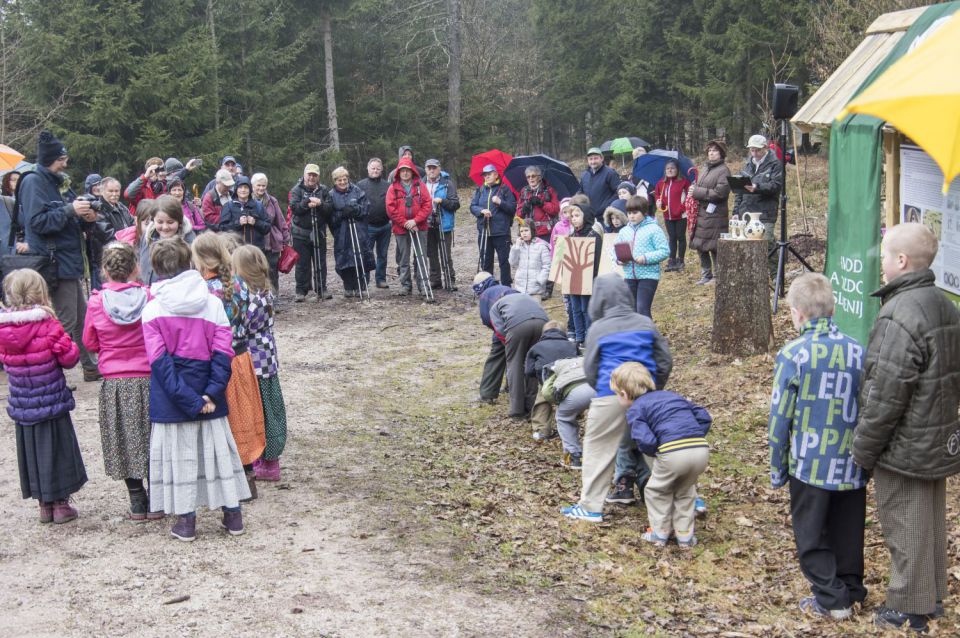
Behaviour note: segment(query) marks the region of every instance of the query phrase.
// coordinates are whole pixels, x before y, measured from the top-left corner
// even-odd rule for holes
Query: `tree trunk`
[[[461,65],[462,55],[461,36],[462,28],[461,5],[460,0],[447,0],[448,18],[447,28],[449,61],[448,70],[448,97],[446,131],[446,148],[444,163],[453,175],[459,175],[460,161],[461,93]]]
[[[769,352],[773,344],[773,335],[769,294],[767,255],[767,242],[759,240],[732,240],[720,239],[718,246],[714,319],[712,337],[712,350],[718,353],[739,356],[745,356]]]
[[[334,81],[331,21],[329,11],[326,7],[321,14],[321,20],[323,35],[325,79],[328,120],[328,125],[330,133],[330,146],[336,151],[340,151],[340,147]]]
[[[213,77],[214,125],[214,130],[219,130],[220,126],[220,117],[219,113],[220,103],[219,83],[218,70],[219,66],[218,57],[218,46],[216,36],[214,12],[214,0],[207,0],[207,13],[208,23],[211,39],[212,60],[211,69]]]

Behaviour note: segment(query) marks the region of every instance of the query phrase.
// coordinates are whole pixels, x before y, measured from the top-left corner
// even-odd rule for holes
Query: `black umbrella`
[[[560,198],[570,197],[579,190],[579,181],[567,164],[563,162],[542,154],[541,155],[519,156],[514,157],[507,166],[504,173],[504,177],[514,188],[518,193],[526,184],[525,169],[529,166],[537,166],[541,168],[544,180],[555,189]]]

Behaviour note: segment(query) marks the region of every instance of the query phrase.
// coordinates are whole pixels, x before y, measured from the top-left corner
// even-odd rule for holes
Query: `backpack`
[[[573,388],[586,381],[583,366],[583,357],[560,359],[551,364],[545,365],[544,370],[550,372],[540,392],[548,402],[557,405],[565,398]]]

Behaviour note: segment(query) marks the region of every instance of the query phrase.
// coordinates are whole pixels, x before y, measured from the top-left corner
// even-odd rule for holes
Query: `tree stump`
[[[757,240],[736,240],[720,239],[718,245],[714,317],[712,337],[712,350],[717,353],[744,356],[769,352],[773,344],[773,338],[767,258],[768,242]]]

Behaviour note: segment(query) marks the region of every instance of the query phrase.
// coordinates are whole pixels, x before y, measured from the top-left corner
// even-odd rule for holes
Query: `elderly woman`
[[[728,229],[728,198],[731,190],[728,181],[731,172],[725,163],[727,151],[725,144],[719,140],[713,140],[706,145],[707,162],[700,168],[697,182],[690,188],[690,195],[699,203],[699,214],[691,237],[690,246],[699,252],[701,267],[701,278],[696,283],[702,285],[713,283],[717,254],[717,246],[720,234]]]
[[[369,249],[367,233],[369,205],[365,192],[350,180],[348,170],[341,166],[333,170],[331,174],[334,186],[330,191],[332,206],[330,225],[334,240],[335,269],[343,282],[346,298],[359,297],[361,289],[361,277],[366,281],[366,273],[375,268],[375,262]]]
[[[270,223],[270,231],[266,238],[264,253],[267,257],[270,268],[270,275],[274,293],[279,295],[279,279],[278,262],[284,246],[291,243],[291,232],[283,210],[277,199],[268,192],[268,177],[262,173],[255,173],[251,179],[253,190],[253,199],[260,204],[266,213]]]
[[[532,229],[534,236],[549,242],[550,235],[559,213],[559,198],[554,188],[549,185],[543,178],[542,169],[538,166],[528,166],[525,170],[526,185],[520,192],[517,201],[516,216],[521,219]]]

